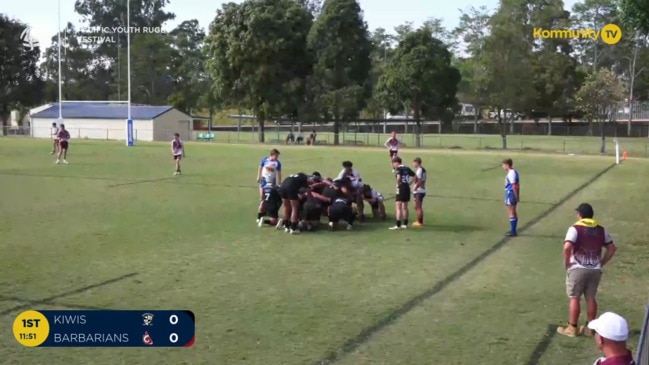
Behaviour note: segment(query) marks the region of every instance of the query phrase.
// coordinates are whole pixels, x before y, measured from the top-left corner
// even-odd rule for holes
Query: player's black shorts
[[[311,202],[306,202],[303,207],[302,216],[301,216],[303,220],[308,221],[319,221],[321,216],[322,216],[322,207],[320,204],[316,204]]]
[[[280,186],[279,190],[281,198],[283,199],[294,200],[298,200],[299,198],[299,188],[298,188],[289,182],[290,183],[284,184],[284,183]]]
[[[394,150],[389,150],[390,159],[391,158],[393,158],[397,156],[398,155],[398,151]]]
[[[414,197],[416,202],[422,203],[426,195],[426,193],[414,193]]]
[[[279,201],[271,199],[272,200],[264,200],[264,204],[263,211],[266,215],[267,216],[271,218],[279,218],[279,211],[282,207],[282,202],[281,200]]]
[[[265,207],[266,215],[271,218],[279,218],[279,212],[282,205],[282,203],[281,202],[271,201],[267,201]]]
[[[407,184],[398,188],[396,198],[395,196],[395,201],[398,202],[409,202],[411,198],[411,193],[410,188]]]
[[[354,219],[354,214],[351,206],[347,204],[343,203],[333,203],[329,208],[329,214],[328,214],[330,222],[337,223],[341,220],[348,222],[348,223],[352,223]]]

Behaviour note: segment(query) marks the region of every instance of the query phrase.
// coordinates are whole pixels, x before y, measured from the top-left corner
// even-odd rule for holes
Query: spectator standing
[[[563,255],[566,272],[566,287],[569,300],[569,318],[567,326],[557,328],[558,333],[565,336],[572,337],[580,335],[593,336],[588,323],[597,317],[597,305],[596,296],[602,273],[602,269],[612,258],[616,250],[616,246],[606,229],[598,224],[594,219],[594,211],[591,205],[587,203],[582,203],[576,208],[578,220],[574,225],[569,228],[564,241]],[[587,324],[578,329],[578,323],[581,310],[580,302],[582,295],[585,299],[587,306]]]

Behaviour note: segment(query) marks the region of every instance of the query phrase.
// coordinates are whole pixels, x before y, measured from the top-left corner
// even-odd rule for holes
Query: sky
[[[445,27],[452,29],[458,25],[460,11],[472,7],[485,6],[489,9],[496,9],[499,0],[400,0],[396,2],[373,0],[359,0],[364,12],[365,19],[370,29],[382,28],[390,30],[397,26],[411,20],[417,27],[431,17],[443,19]],[[31,27],[31,36],[39,41],[40,45],[47,47],[51,44],[51,38],[57,33],[58,25],[58,6],[57,1],[45,0],[24,0],[20,1],[4,1],[0,12],[19,20]],[[176,19],[165,26],[165,30],[169,31],[184,20],[197,19],[202,27],[207,31],[208,26],[214,18],[216,11],[225,1],[187,0],[171,0],[166,10],[176,14]],[[75,0],[59,0],[60,4],[61,18],[61,30],[69,21],[78,27],[82,24],[81,19],[74,11]],[[569,10],[578,0],[564,0],[565,6]]]

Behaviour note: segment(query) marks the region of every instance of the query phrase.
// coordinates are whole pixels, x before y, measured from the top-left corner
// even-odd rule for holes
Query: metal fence
[[[506,136],[507,150],[534,151],[567,154],[600,154],[602,141],[600,136],[583,136],[528,135],[515,134]],[[417,137],[420,142],[420,148],[439,149],[489,150],[503,149],[503,140],[499,134],[452,134],[426,133],[419,136],[410,133],[399,133],[399,137],[406,148],[417,146]],[[325,126],[302,126],[303,133],[293,132],[294,140],[288,139],[290,127],[276,126],[267,128],[265,132],[265,143],[271,145],[305,145],[306,139],[315,129],[317,145],[334,145],[335,135]],[[191,141],[229,143],[259,143],[259,134],[257,128],[243,127],[238,130],[234,127],[210,131],[194,131],[188,136],[182,138]],[[390,135],[382,133],[382,128],[377,127],[374,132],[369,128],[361,129],[344,128],[340,131],[338,141],[340,145],[359,147],[382,147]],[[73,140],[85,139],[106,140],[124,140],[125,133],[124,129],[97,129],[69,128]],[[618,138],[621,150],[626,151],[629,157],[649,157],[649,138]],[[49,130],[36,132],[27,128],[8,128],[3,131],[5,136],[31,138],[35,136],[49,138]],[[135,129],[134,136],[136,141],[151,141],[153,134],[150,129],[143,130]],[[615,151],[614,138],[609,136],[605,141],[605,154],[613,155]],[[163,136],[165,142],[171,139],[175,131],[156,131],[156,136]],[[302,141],[297,140],[302,135]]]
[[[637,352],[636,361],[637,365],[649,365],[649,306],[648,304],[645,314],[644,320]]]
[[[601,135],[603,129],[605,136],[634,137],[649,137],[649,119],[643,120],[609,122],[599,123],[552,121],[514,121],[503,126],[507,134],[528,135],[576,136],[594,136]],[[421,133],[426,134],[501,134],[501,125],[493,121],[480,121],[476,122],[468,121],[458,121],[444,124],[437,122],[421,122]],[[415,129],[415,123],[411,121],[369,120],[360,120],[341,124],[341,133],[349,134],[356,133],[388,133],[392,131],[399,133],[412,133]],[[289,131],[311,133],[312,129],[318,132],[333,132],[333,123],[309,123],[300,124],[296,123],[284,122],[280,124],[267,123],[265,127],[267,133],[274,134],[288,133]],[[219,131],[257,132],[256,122],[247,120],[239,120],[239,125],[223,126],[215,126],[212,130]],[[232,122],[237,124],[237,119]]]

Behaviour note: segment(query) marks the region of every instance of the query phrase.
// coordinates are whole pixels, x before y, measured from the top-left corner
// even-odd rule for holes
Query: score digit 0
[[[179,338],[178,339],[178,335],[175,333],[171,333],[169,337],[169,341],[173,344],[177,343]]]
[[[176,315],[171,315],[169,318],[169,320],[170,324],[175,325],[179,322],[178,316]]]

